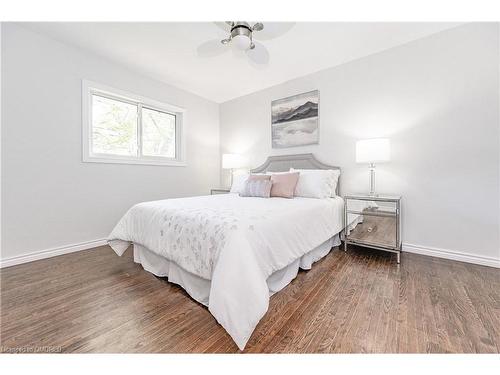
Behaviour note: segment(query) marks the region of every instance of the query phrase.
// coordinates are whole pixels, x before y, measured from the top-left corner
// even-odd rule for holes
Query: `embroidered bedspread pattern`
[[[223,204],[211,196],[190,198],[174,199],[141,203],[134,206],[128,211],[116,226],[108,238],[109,241],[123,240],[140,244],[160,255],[176,263],[186,270],[205,279],[210,280],[221,249],[225,247],[228,239],[235,231],[240,231],[240,235],[245,235],[245,231],[253,231],[255,223],[266,219],[266,215],[269,210],[249,207],[233,207]]]
[[[120,256],[131,242],[138,243],[176,263],[187,271],[211,281],[209,311],[231,336],[240,349],[244,348],[255,327],[267,310],[269,301],[269,292],[266,281],[272,273],[286,266],[342,230],[343,202],[342,198],[320,199],[306,198],[282,199],[244,198],[234,194],[175,199],[142,203],[131,208],[119,222],[109,237],[110,244]]]

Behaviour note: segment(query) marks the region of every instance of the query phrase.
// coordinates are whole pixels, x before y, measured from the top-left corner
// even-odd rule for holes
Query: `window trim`
[[[176,166],[186,166],[186,110],[180,107],[154,100],[94,82],[87,80],[82,80],[82,162],[103,163],[134,164],[141,165]],[[95,94],[107,98],[121,101],[138,106],[138,144],[139,148],[137,157],[121,155],[101,154],[92,152],[92,95]],[[170,113],[176,116],[176,157],[172,158],[156,156],[142,156],[142,107],[158,111]]]

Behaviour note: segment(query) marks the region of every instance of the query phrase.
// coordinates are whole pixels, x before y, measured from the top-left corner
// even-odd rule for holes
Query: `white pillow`
[[[306,169],[298,169],[290,168],[290,171],[296,171],[300,172],[299,179],[295,191],[295,196],[313,198],[321,198],[336,197],[336,189],[340,172],[339,170],[328,170]]]
[[[274,172],[268,171],[264,173],[263,174],[271,176],[277,174],[285,174],[290,173],[290,171],[280,172]]]
[[[233,180],[232,185],[230,191],[230,193],[243,193],[245,189],[247,179],[249,178],[249,173],[239,173],[241,174],[237,174],[233,175]]]

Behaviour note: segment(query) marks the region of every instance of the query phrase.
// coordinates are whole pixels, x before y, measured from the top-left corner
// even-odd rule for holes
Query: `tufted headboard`
[[[277,156],[269,156],[263,164],[256,168],[251,170],[252,173],[279,172],[289,171],[290,168],[303,169],[329,169],[340,170],[340,167],[327,165],[317,160],[311,152],[307,154],[281,155]],[[336,194],[339,195],[340,176],[339,178],[339,182],[336,189]]]

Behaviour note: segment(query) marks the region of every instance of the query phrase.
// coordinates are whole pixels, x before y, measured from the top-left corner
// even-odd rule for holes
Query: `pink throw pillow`
[[[299,179],[299,172],[292,173],[286,173],[272,174],[271,177],[272,186],[271,189],[271,197],[293,198],[294,194],[295,188]]]

